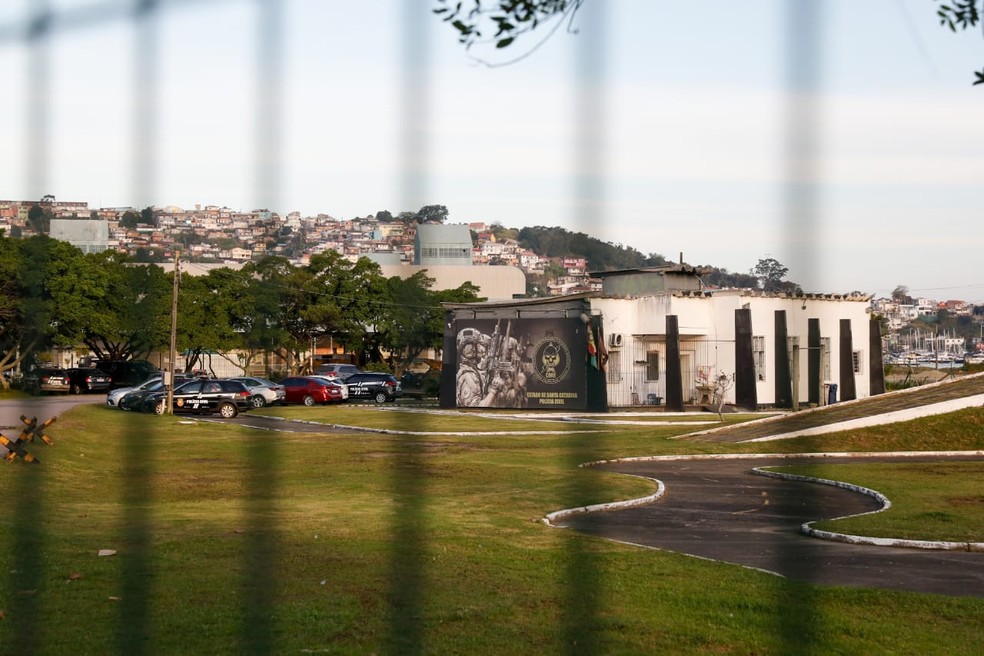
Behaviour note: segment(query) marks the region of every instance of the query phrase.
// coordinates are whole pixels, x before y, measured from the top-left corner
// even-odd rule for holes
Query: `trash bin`
[[[828,397],[827,404],[833,404],[837,402],[837,396],[838,384],[830,384],[828,391]]]
[[[663,398],[655,394],[648,394],[647,401],[648,405],[657,406],[661,404],[662,399]]]

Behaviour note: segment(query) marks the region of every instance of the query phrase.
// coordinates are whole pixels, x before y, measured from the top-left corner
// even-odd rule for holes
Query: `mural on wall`
[[[585,361],[587,345],[585,325],[578,319],[501,319],[497,320],[455,320],[456,354],[455,398],[457,407],[584,409],[586,402],[585,377]]]

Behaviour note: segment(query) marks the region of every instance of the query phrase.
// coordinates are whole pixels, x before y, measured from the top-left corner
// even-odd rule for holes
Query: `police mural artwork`
[[[586,349],[585,326],[581,321],[569,319],[502,319],[456,321],[456,405],[460,407],[584,409],[586,403],[585,364]]]

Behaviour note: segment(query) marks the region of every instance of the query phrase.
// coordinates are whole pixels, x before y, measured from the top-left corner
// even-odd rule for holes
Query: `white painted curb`
[[[961,542],[914,540],[895,538],[883,538],[846,534],[816,529],[811,526],[822,519],[801,524],[801,532],[812,537],[853,544],[934,550],[984,552],[984,542]],[[890,508],[892,504],[889,499],[879,492],[865,487],[839,481],[782,472],[777,472],[762,468],[752,468],[754,474],[777,479],[801,481],[827,485],[844,489],[873,497],[883,505],[877,510],[830,519],[843,519],[849,517],[857,517],[882,512]]]
[[[715,454],[644,456],[595,461],[581,464],[580,468],[612,463],[699,460],[805,459],[869,458],[882,457],[911,458],[924,457],[984,457],[984,450],[970,451],[845,452],[774,454]],[[821,519],[802,524],[801,531],[805,534],[816,538],[855,544],[933,550],[984,552],[984,543],[910,540],[897,538],[881,538],[843,534],[814,529],[810,526]],[[654,494],[636,499],[560,510],[550,513],[540,521],[555,528],[554,522],[579,514],[617,510],[639,506],[654,502],[665,494],[665,486],[660,480],[631,474],[625,474],[655,481],[659,487]],[[860,516],[883,511],[891,507],[891,502],[882,494],[874,490],[844,482],[770,471],[762,468],[753,468],[752,472],[763,476],[819,483],[847,489],[874,497],[883,504],[879,510],[844,517]]]
[[[554,522],[562,520],[575,515],[597,512],[618,510],[650,504],[660,498],[665,493],[665,486],[661,480],[640,476],[635,476],[642,479],[653,481],[657,484],[657,490],[653,494],[634,499],[559,510],[548,514],[541,521],[549,526],[556,527]]]

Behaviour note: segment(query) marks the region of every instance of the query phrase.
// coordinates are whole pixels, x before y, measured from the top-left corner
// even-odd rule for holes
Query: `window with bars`
[[[766,361],[765,340],[765,336],[752,336],[753,357],[754,367],[757,381],[766,381]]]
[[[610,353],[607,365],[607,383],[616,383],[621,382],[622,378],[621,353],[617,351],[610,352]]]
[[[829,337],[821,337],[821,368],[823,380],[831,380],[831,363],[830,359],[831,343]]]
[[[659,380],[659,352],[654,350],[646,352],[646,381],[649,382]]]
[[[853,374],[858,375],[863,374],[863,351],[859,350],[852,351],[852,358]]]

